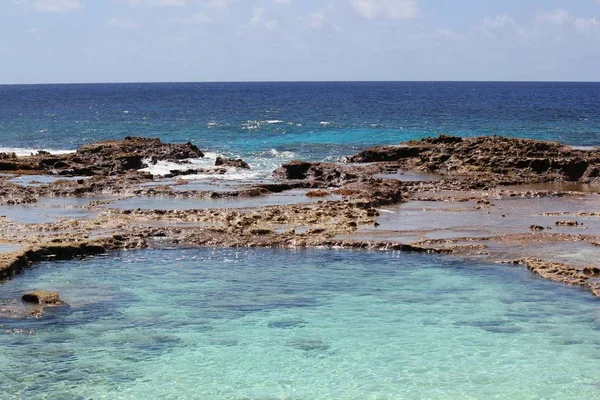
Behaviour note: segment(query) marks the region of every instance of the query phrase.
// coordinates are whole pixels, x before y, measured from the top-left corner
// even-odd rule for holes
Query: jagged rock
[[[398,167],[407,170],[417,170],[434,171],[449,176],[471,178],[474,188],[484,188],[490,180],[498,183],[509,184],[564,181],[578,181],[584,183],[594,183],[600,174],[600,150],[576,150],[564,145],[554,142],[493,136],[486,137],[462,138],[443,135],[437,138],[428,138],[392,146],[380,146],[365,150],[345,160],[354,163],[387,162],[396,163]]]
[[[0,153],[0,160],[12,160],[17,158],[17,157],[16,153],[12,152],[10,153]]]
[[[364,181],[355,182],[345,185],[340,189],[333,192],[345,196],[349,196],[354,199],[363,199],[367,201],[365,204],[369,207],[398,203],[402,201],[404,189],[402,183],[396,180],[391,180],[372,179]]]
[[[198,147],[190,143],[178,144],[163,143],[159,138],[126,137],[122,140],[112,140],[102,141],[82,146],[77,151],[74,156],[79,160],[83,160],[87,157],[106,159],[112,159],[127,156],[140,156],[144,158],[148,158],[151,162],[162,161],[175,161],[190,158],[200,158],[204,156]]]
[[[332,163],[316,162],[314,163],[295,160],[283,165],[273,172],[274,177],[278,179],[303,180],[312,180],[325,183],[329,186],[340,186],[358,180],[359,176],[347,168],[343,165]]]
[[[307,192],[306,195],[308,197],[324,197],[329,196],[330,193],[328,191],[324,190],[312,190],[314,191]]]
[[[353,163],[385,162],[392,161],[397,161],[401,159],[408,158],[418,157],[422,152],[427,150],[427,147],[398,145],[394,146],[378,146],[363,151],[353,156],[347,157],[345,161]]]
[[[564,226],[575,227],[580,225],[578,221],[568,220],[566,221],[556,221],[555,224],[557,226]]]
[[[215,166],[226,166],[244,169],[250,169],[250,167],[248,163],[241,159],[236,159],[217,157],[216,161],[215,162]]]
[[[122,140],[114,140],[102,141],[82,146],[75,153],[56,155],[49,155],[44,152],[29,156],[21,157],[4,156],[0,157],[0,170],[11,171],[36,171],[40,173],[47,173],[68,176],[83,176],[123,174],[128,171],[142,169],[145,161],[152,164],[161,161],[176,161],[191,158],[200,158],[205,155],[192,143],[178,144],[163,143],[157,138],[126,137]]]
[[[22,296],[22,300],[27,303],[32,303],[40,305],[63,305],[65,304],[60,298],[57,292],[37,291],[27,293]]]

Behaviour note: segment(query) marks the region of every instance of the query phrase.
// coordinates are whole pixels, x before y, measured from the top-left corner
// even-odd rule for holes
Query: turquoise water
[[[377,252],[204,249],[195,250],[127,252],[89,260],[42,264],[0,287],[0,299],[17,298],[23,291],[36,288],[58,290],[71,307],[54,310],[42,319],[0,320],[0,392],[3,399],[341,399],[600,399],[600,304],[588,293],[532,277],[526,270],[512,266],[465,263],[445,258]]]

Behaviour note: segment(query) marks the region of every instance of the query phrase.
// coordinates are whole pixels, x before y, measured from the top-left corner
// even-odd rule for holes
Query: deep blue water
[[[151,136],[174,142],[192,141],[205,150],[248,157],[272,149],[291,152],[299,159],[331,159],[370,145],[394,143],[441,133],[465,136],[494,134],[554,140],[573,145],[600,145],[600,83],[502,83],[400,82],[340,83],[189,83],[52,85],[0,85],[0,147],[73,149],[85,143],[128,135]]]

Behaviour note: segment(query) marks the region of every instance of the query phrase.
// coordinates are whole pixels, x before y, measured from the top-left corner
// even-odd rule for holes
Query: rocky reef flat
[[[195,185],[182,176],[200,173],[218,176],[232,169],[253,168],[242,160],[218,159],[214,166],[201,169],[186,168],[191,159],[203,158],[203,152],[192,144],[166,144],[157,139],[132,138],[88,144],[70,154],[54,155],[43,152],[23,157],[0,153],[0,279],[9,279],[40,261],[96,256],[107,251],[146,248],[221,247],[323,247],[433,253],[498,262],[500,268],[526,267],[537,276],[588,290],[600,298],[600,149],[576,149],[554,142],[498,137],[462,138],[442,135],[438,137],[367,149],[336,163],[291,161],[274,170],[272,180],[261,182],[238,182],[234,185]],[[174,163],[181,166],[160,177],[143,170],[158,162]]]

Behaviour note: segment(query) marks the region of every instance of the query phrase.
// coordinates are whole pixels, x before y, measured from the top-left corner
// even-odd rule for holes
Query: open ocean
[[[443,133],[462,136],[501,135],[559,141],[570,145],[587,146],[600,145],[600,83],[517,83],[385,82],[341,83],[171,83],[137,84],[23,85],[0,85],[0,148],[69,150],[90,142],[133,135],[156,137],[168,142],[193,142],[202,149],[256,160],[276,157],[278,153],[289,152],[288,156],[312,160],[334,159],[371,145],[388,144]]]
[[[380,252],[328,250],[198,249],[194,250],[152,250],[116,253],[83,261],[44,263],[0,285],[0,303],[31,289],[57,290],[72,308],[55,310],[39,320],[0,320],[0,399],[234,399],[238,400],[311,399],[600,399],[600,303],[587,292],[533,277],[525,268],[464,261],[441,257]],[[166,142],[194,142],[213,159],[218,154],[245,158],[254,169],[234,178],[265,178],[280,164],[292,159],[332,161],[376,144],[391,144],[443,133],[462,136],[501,135],[559,141],[574,146],[600,146],[600,83],[516,83],[385,82],[379,83],[207,83],[169,84],[0,85],[0,150],[27,154],[38,149],[70,152],[82,144],[127,136],[159,137]]]

